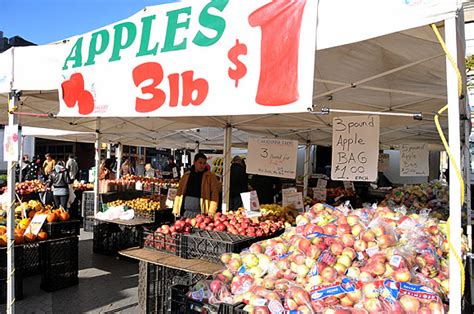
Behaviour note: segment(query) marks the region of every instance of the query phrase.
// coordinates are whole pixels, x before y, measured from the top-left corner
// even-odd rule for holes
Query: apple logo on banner
[[[79,109],[79,114],[84,115],[91,114],[94,110],[94,99],[91,93],[84,88],[84,79],[81,73],[75,73],[71,75],[70,79],[65,81],[61,84],[63,99],[67,107],[72,108],[77,104]]]

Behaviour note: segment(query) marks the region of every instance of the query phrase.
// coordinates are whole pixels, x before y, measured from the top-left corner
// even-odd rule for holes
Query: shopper
[[[25,154],[22,158],[21,173],[22,181],[23,181],[27,180],[27,176],[30,166],[31,163],[29,159],[29,155]]]
[[[25,177],[25,180],[35,180],[39,179],[42,175],[41,160],[39,156],[34,156],[32,162],[29,163],[27,169]]]
[[[123,163],[120,170],[121,172],[121,177],[125,176],[126,175],[130,175],[131,173],[130,159],[126,159]]]
[[[147,163],[145,166],[145,177],[152,178],[156,177],[155,176],[155,170],[150,163]]]
[[[56,161],[52,158],[51,154],[47,153],[45,156],[46,159],[43,164],[43,174],[47,177],[52,173],[55,167],[56,163]]]
[[[99,180],[111,180],[115,179],[115,175],[112,169],[113,165],[113,163],[112,159],[108,158],[101,163],[99,170]]]
[[[248,179],[244,165],[240,156],[235,156],[232,161],[230,172],[230,204],[229,208],[232,210],[236,210],[243,206],[242,200],[240,194],[248,191]]]
[[[74,156],[74,155],[70,154],[68,157],[68,160],[66,164],[66,169],[68,170],[70,177],[71,181],[77,180],[76,179],[76,177],[79,171],[79,168]]]
[[[136,172],[137,176],[141,176],[141,177],[145,176],[145,166],[146,168],[145,162],[143,158],[139,158],[136,165]]]
[[[179,186],[176,198],[174,204],[173,212],[175,216],[193,217],[201,213],[204,214],[214,215],[216,213],[219,200],[219,183],[215,175],[206,169],[207,161],[207,157],[201,153],[197,153],[194,158],[194,163],[190,170],[184,174],[179,183]]]
[[[281,188],[279,179],[275,177],[266,176],[258,175],[253,175],[252,179],[250,184],[253,189],[256,190],[260,204],[272,204],[275,202],[274,198],[275,196]]]
[[[69,195],[69,184],[72,182],[69,175],[68,171],[65,167],[63,161],[59,161],[57,165],[55,165],[54,169],[50,174],[47,183],[48,188],[53,188],[53,192],[54,202],[57,207],[61,207],[67,210],[67,206]]]
[[[174,179],[179,180],[180,177],[178,167],[175,162],[173,156],[169,156],[168,158],[168,162],[163,171],[163,178],[166,179]]]

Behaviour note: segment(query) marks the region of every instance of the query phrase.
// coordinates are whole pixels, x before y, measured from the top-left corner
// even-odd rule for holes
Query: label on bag
[[[327,298],[327,297],[339,295],[345,293],[353,292],[360,288],[361,284],[360,282],[352,281],[347,278],[343,278],[341,282],[337,282],[333,284],[320,286],[312,289],[311,294],[311,300],[319,300]]]

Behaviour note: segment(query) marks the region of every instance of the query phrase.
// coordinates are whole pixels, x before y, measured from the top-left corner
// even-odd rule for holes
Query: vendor
[[[250,183],[251,187],[256,190],[260,205],[261,204],[271,204],[275,203],[275,199],[274,199],[278,192],[281,188],[281,184],[278,178],[269,176],[257,175],[253,175],[252,179]]]
[[[206,169],[207,161],[207,157],[201,153],[197,153],[194,158],[194,163],[190,170],[184,174],[179,183],[178,191],[174,203],[173,213],[175,216],[194,217],[199,214],[205,214],[214,215],[217,210],[219,199],[219,183],[216,176]]]
[[[236,210],[243,206],[241,197],[241,193],[248,191],[248,178],[246,172],[246,170],[241,157],[236,155],[232,160],[231,170],[230,177],[230,210]]]

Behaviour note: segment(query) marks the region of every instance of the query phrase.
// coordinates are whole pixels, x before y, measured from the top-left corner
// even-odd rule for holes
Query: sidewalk
[[[51,293],[44,292],[40,287],[40,276],[24,278],[23,285],[24,299],[16,303],[15,313],[139,313],[138,300],[138,264],[125,259],[100,255],[92,253],[92,232],[84,232],[81,228],[81,233],[79,245],[79,285]],[[5,305],[0,305],[0,312],[5,313]]]

